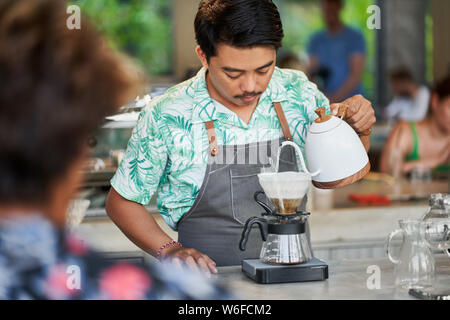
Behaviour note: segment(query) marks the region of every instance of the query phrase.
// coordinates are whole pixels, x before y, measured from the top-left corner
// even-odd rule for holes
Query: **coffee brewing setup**
[[[274,172],[264,172],[257,175],[263,191],[257,191],[254,195],[254,200],[264,209],[260,217],[252,217],[246,221],[239,246],[243,252],[246,248],[246,243],[253,226],[258,225],[263,243],[259,259],[248,259],[242,261],[242,270],[249,277],[259,283],[276,283],[324,280],[328,278],[328,267],[326,263],[314,257],[306,231],[309,213],[298,209],[306,193],[311,181],[311,177],[308,173],[296,172]],[[270,199],[270,203],[263,202],[264,198]]]
[[[308,220],[310,213],[299,209],[302,202],[312,181],[315,186],[324,189],[345,186],[362,178],[370,170],[370,164],[364,147],[354,130],[342,119],[345,115],[346,107],[339,109],[338,117],[326,115],[323,107],[316,110],[319,118],[310,126],[305,144],[306,159],[309,167],[315,171],[310,173],[305,164],[301,150],[296,144],[290,141],[284,141],[278,151],[278,158],[274,172],[261,172],[257,177],[263,190],[254,193],[254,199],[264,210],[260,217],[251,217],[246,221],[239,245],[240,250],[245,251],[248,238],[251,231],[256,224],[259,228],[263,242],[259,259],[247,259],[242,261],[242,272],[258,283],[276,283],[314,281],[320,281],[328,279],[328,264],[314,257],[310,242]],[[293,146],[299,156],[304,172],[289,171],[285,172],[279,172],[279,161],[282,148],[288,145]],[[262,200],[264,195],[270,202]]]

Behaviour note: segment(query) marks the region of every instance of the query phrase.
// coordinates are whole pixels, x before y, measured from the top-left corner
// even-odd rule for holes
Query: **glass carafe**
[[[300,234],[269,234],[267,240],[263,244],[260,256],[260,259],[264,262],[274,264],[288,265],[305,263],[312,259],[312,254],[305,232]]]
[[[414,288],[416,289],[429,287],[433,285],[435,273],[435,261],[429,245],[425,239],[426,223],[420,220],[399,220],[400,228],[390,233],[388,238],[387,249],[388,256],[391,262],[395,263],[395,270],[396,278],[395,282],[397,286],[408,289]],[[398,235],[402,235],[403,239],[398,257],[392,256],[391,241]]]

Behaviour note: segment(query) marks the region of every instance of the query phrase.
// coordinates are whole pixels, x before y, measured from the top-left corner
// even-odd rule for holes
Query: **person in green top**
[[[112,187],[105,205],[108,215],[131,240],[142,249],[159,258],[169,258],[202,270],[208,274],[217,272],[216,266],[240,264],[242,258],[257,257],[262,244],[256,241],[243,253],[237,248],[246,218],[261,214],[252,196],[260,187],[256,176],[272,157],[283,140],[290,140],[303,148],[308,127],[317,117],[314,109],[322,107],[336,115],[339,105],[331,106],[325,96],[299,71],[275,68],[277,49],[282,46],[283,30],[278,8],[269,0],[210,0],[201,2],[194,23],[197,44],[196,51],[203,67],[196,76],[169,89],[165,94],[154,99],[143,109],[130,139],[124,158],[111,182]],[[358,133],[372,128],[375,118],[371,103],[361,96],[356,96],[342,102],[349,107],[347,120]],[[144,208],[156,191],[158,210],[169,226],[178,232],[178,244],[166,234]],[[295,154],[291,153],[283,164],[295,167]]]
[[[436,84],[431,99],[431,113],[425,120],[418,122],[399,122],[393,129],[383,150],[380,162],[380,171],[393,174],[395,170],[399,174],[406,174],[410,172],[415,168],[428,168],[437,171],[443,171],[450,172],[450,75],[449,75]]]

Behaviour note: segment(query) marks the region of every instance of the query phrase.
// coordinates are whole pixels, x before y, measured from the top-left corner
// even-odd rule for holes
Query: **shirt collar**
[[[213,101],[208,92],[206,81],[206,73],[207,69],[203,66],[194,78],[192,86],[194,90],[194,101],[192,123],[202,123],[213,120],[217,120],[219,116],[217,106]],[[260,98],[259,104],[268,96],[272,102],[280,102],[288,100],[286,90],[282,83],[281,70],[276,67],[268,86]]]
[[[192,123],[199,123],[217,119],[216,109],[212,99],[211,98],[208,91],[206,81],[206,73],[207,69],[203,67],[197,74],[194,79],[193,85],[194,93],[194,102]]]

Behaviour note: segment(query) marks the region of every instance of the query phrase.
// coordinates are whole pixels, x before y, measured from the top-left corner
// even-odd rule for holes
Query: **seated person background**
[[[430,91],[425,85],[419,86],[414,80],[409,70],[405,67],[400,67],[393,70],[390,74],[392,89],[394,93],[394,97],[391,103],[386,108],[385,115],[389,123],[394,124],[397,120],[412,121],[421,121],[426,117],[430,100]]]
[[[390,173],[394,175],[402,173],[404,174],[408,173],[415,168],[426,168],[449,172],[450,156],[450,74],[435,86],[431,100],[431,115],[424,120],[419,122],[399,122],[392,131],[384,148],[381,158],[380,168],[382,172]]]
[[[82,178],[80,173],[87,154],[86,140],[96,131],[104,116],[110,114],[137,94],[135,74],[110,50],[83,17],[80,31],[66,28],[66,9],[62,0],[5,0],[0,2],[0,262],[0,299],[155,299],[220,298],[228,296],[221,289],[206,281],[200,273],[189,273],[167,264],[161,267],[159,263],[144,268],[128,263],[107,262],[101,255],[90,250],[64,229],[68,204],[79,188]]]

